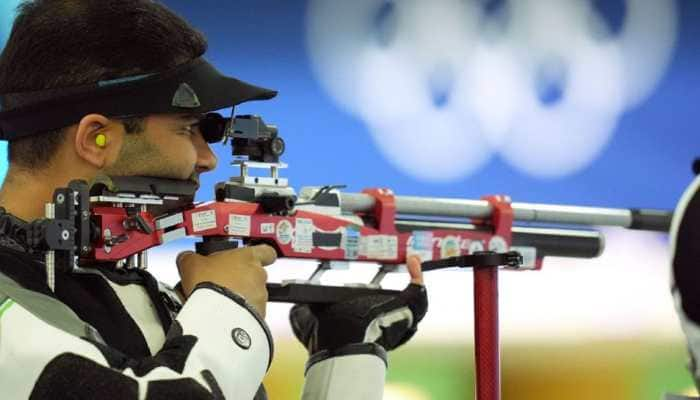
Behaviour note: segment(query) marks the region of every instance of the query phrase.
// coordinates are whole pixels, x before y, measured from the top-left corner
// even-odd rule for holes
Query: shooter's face
[[[115,162],[103,169],[105,174],[115,176],[133,176],[137,175],[178,179],[187,179],[196,178],[199,174],[215,169],[217,162],[217,158],[203,138],[197,126],[198,116],[178,115],[154,115],[146,118],[143,132],[124,134],[118,156]]]

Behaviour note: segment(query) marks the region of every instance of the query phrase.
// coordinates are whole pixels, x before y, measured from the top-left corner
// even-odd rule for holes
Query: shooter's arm
[[[129,357],[103,342],[88,329],[80,336],[66,332],[65,326],[53,325],[56,315],[72,315],[71,311],[55,299],[14,286],[15,290],[9,289],[12,282],[6,279],[0,289],[5,295],[0,294],[0,382],[4,398],[18,398],[49,399],[58,396],[65,398],[115,398],[126,399],[159,398],[178,399],[253,398],[270,363],[272,350],[270,336],[264,323],[257,319],[240,299],[216,287],[202,286],[195,290],[172,325],[163,348],[151,357],[137,359]],[[38,315],[36,311],[49,310],[54,316]],[[74,317],[78,327],[88,326]]]

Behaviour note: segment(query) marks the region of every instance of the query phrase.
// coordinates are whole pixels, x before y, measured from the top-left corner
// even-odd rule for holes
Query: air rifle
[[[186,237],[202,238],[195,250],[204,255],[253,243],[267,243],[276,249],[280,257],[319,260],[319,266],[308,280],[268,284],[269,301],[301,303],[331,303],[372,293],[397,294],[380,286],[382,278],[405,263],[408,256],[416,254],[422,258],[424,270],[454,267],[472,267],[474,272],[477,399],[498,399],[500,395],[499,373],[497,279],[499,268],[515,270],[539,270],[546,256],[594,258],[604,250],[604,235],[590,227],[611,226],[665,232],[670,228],[671,212],[657,210],[621,209],[514,203],[506,196],[486,196],[479,200],[469,200],[396,196],[390,189],[376,188],[353,194],[341,192],[342,186],[307,187],[297,194],[279,172],[288,166],[279,160],[286,146],[277,129],[256,116],[233,116],[228,120],[211,113],[201,123],[202,129],[223,131],[224,144],[231,142],[235,165],[241,174],[215,186],[215,200],[201,203],[193,202],[198,185],[194,182],[144,177],[102,177],[89,184],[83,181],[75,181],[55,191],[52,202],[46,205],[46,218],[31,223],[25,232],[28,247],[45,253],[48,284],[53,289],[55,271],[68,272],[86,262],[116,264],[118,268],[148,268],[148,249]],[[344,268],[348,262],[373,263],[381,266],[372,281],[361,285],[320,286],[320,277],[325,271]],[[254,170],[267,170],[268,174],[250,174]]]

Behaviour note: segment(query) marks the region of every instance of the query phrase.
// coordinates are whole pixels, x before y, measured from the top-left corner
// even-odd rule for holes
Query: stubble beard
[[[198,181],[193,168],[187,171],[180,165],[161,152],[159,148],[148,140],[143,134],[127,134],[117,159],[111,166],[103,168],[102,173],[108,176],[145,176],[176,179],[184,179]],[[189,173],[189,177],[182,177]]]

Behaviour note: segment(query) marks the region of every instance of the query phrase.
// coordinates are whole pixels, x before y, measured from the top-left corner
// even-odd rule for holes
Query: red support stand
[[[477,267],[474,271],[474,306],[475,338],[476,400],[500,400],[500,360],[498,290],[498,267]]]
[[[475,368],[476,372],[475,391],[477,400],[501,400],[501,385],[499,321],[498,286],[498,267],[474,267],[474,310],[475,332]],[[512,233],[513,214],[509,198],[505,196],[489,196],[484,198],[493,206],[493,212],[491,218],[491,223],[494,233],[488,247],[488,251],[504,252],[509,250],[502,245],[509,246],[512,240]]]

